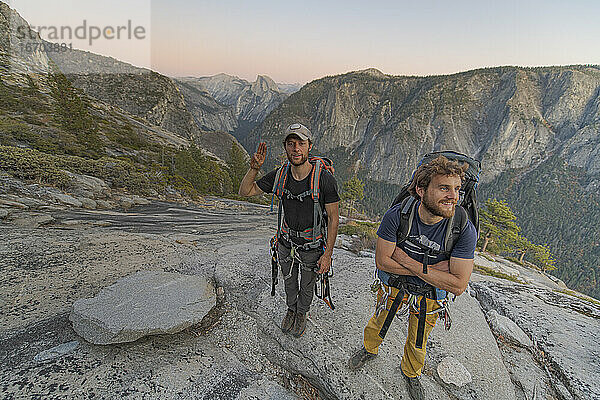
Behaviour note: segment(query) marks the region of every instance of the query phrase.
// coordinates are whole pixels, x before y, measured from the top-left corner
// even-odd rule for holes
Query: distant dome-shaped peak
[[[379,70],[375,68],[367,68],[369,69],[360,70],[355,72],[358,73],[365,74],[376,77],[385,77],[386,75]]]
[[[258,75],[256,81],[251,85],[255,87],[259,87],[263,90],[270,90],[279,91],[279,89],[277,85],[273,79],[268,76],[264,75]]]

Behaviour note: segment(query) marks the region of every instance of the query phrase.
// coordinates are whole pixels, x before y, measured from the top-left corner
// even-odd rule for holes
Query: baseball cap
[[[301,140],[308,140],[312,142],[313,139],[312,134],[308,128],[303,125],[299,123],[294,123],[289,126],[285,131],[286,135],[286,140],[290,135],[294,135],[298,136]]]

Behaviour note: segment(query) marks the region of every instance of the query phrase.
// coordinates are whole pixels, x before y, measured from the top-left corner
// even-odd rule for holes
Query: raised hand
[[[252,157],[250,160],[250,168],[252,169],[259,170],[265,161],[266,156],[267,152],[267,147],[265,142],[261,142],[258,147],[257,151]]]

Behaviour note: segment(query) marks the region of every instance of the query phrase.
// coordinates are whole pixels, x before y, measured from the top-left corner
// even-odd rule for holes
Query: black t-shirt
[[[311,196],[307,196],[301,201],[294,199],[289,199],[283,196],[283,204],[285,221],[290,229],[298,231],[302,231],[313,227],[314,211],[313,201]],[[324,205],[337,202],[340,200],[337,190],[337,184],[335,179],[329,171],[323,169],[320,176],[319,185],[321,207],[324,209]],[[293,195],[298,195],[310,189],[310,179],[313,169],[307,177],[300,181],[295,180],[290,169],[286,182],[285,188],[290,191]],[[261,178],[256,182],[259,188],[266,193],[272,193],[274,183],[277,169],[274,169]]]

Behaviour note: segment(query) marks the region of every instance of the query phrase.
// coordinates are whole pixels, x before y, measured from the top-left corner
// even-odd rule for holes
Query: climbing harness
[[[407,298],[406,302],[407,306],[405,310],[401,313],[406,315],[406,311],[410,308],[418,315],[418,320],[416,342],[415,347],[420,349],[423,345],[424,331],[425,330],[426,316],[432,314],[439,313],[442,308],[427,312],[427,299],[437,300],[436,291],[434,287],[430,285],[421,286],[408,281],[406,276],[398,275],[391,275],[388,281],[388,292],[382,296],[382,301],[378,304],[376,312],[380,313],[383,309],[387,309],[387,301],[391,293],[391,288],[397,288],[398,292],[389,309],[388,313],[379,333],[380,338],[384,339],[391,323],[406,295]],[[421,297],[420,301],[417,297]]]

